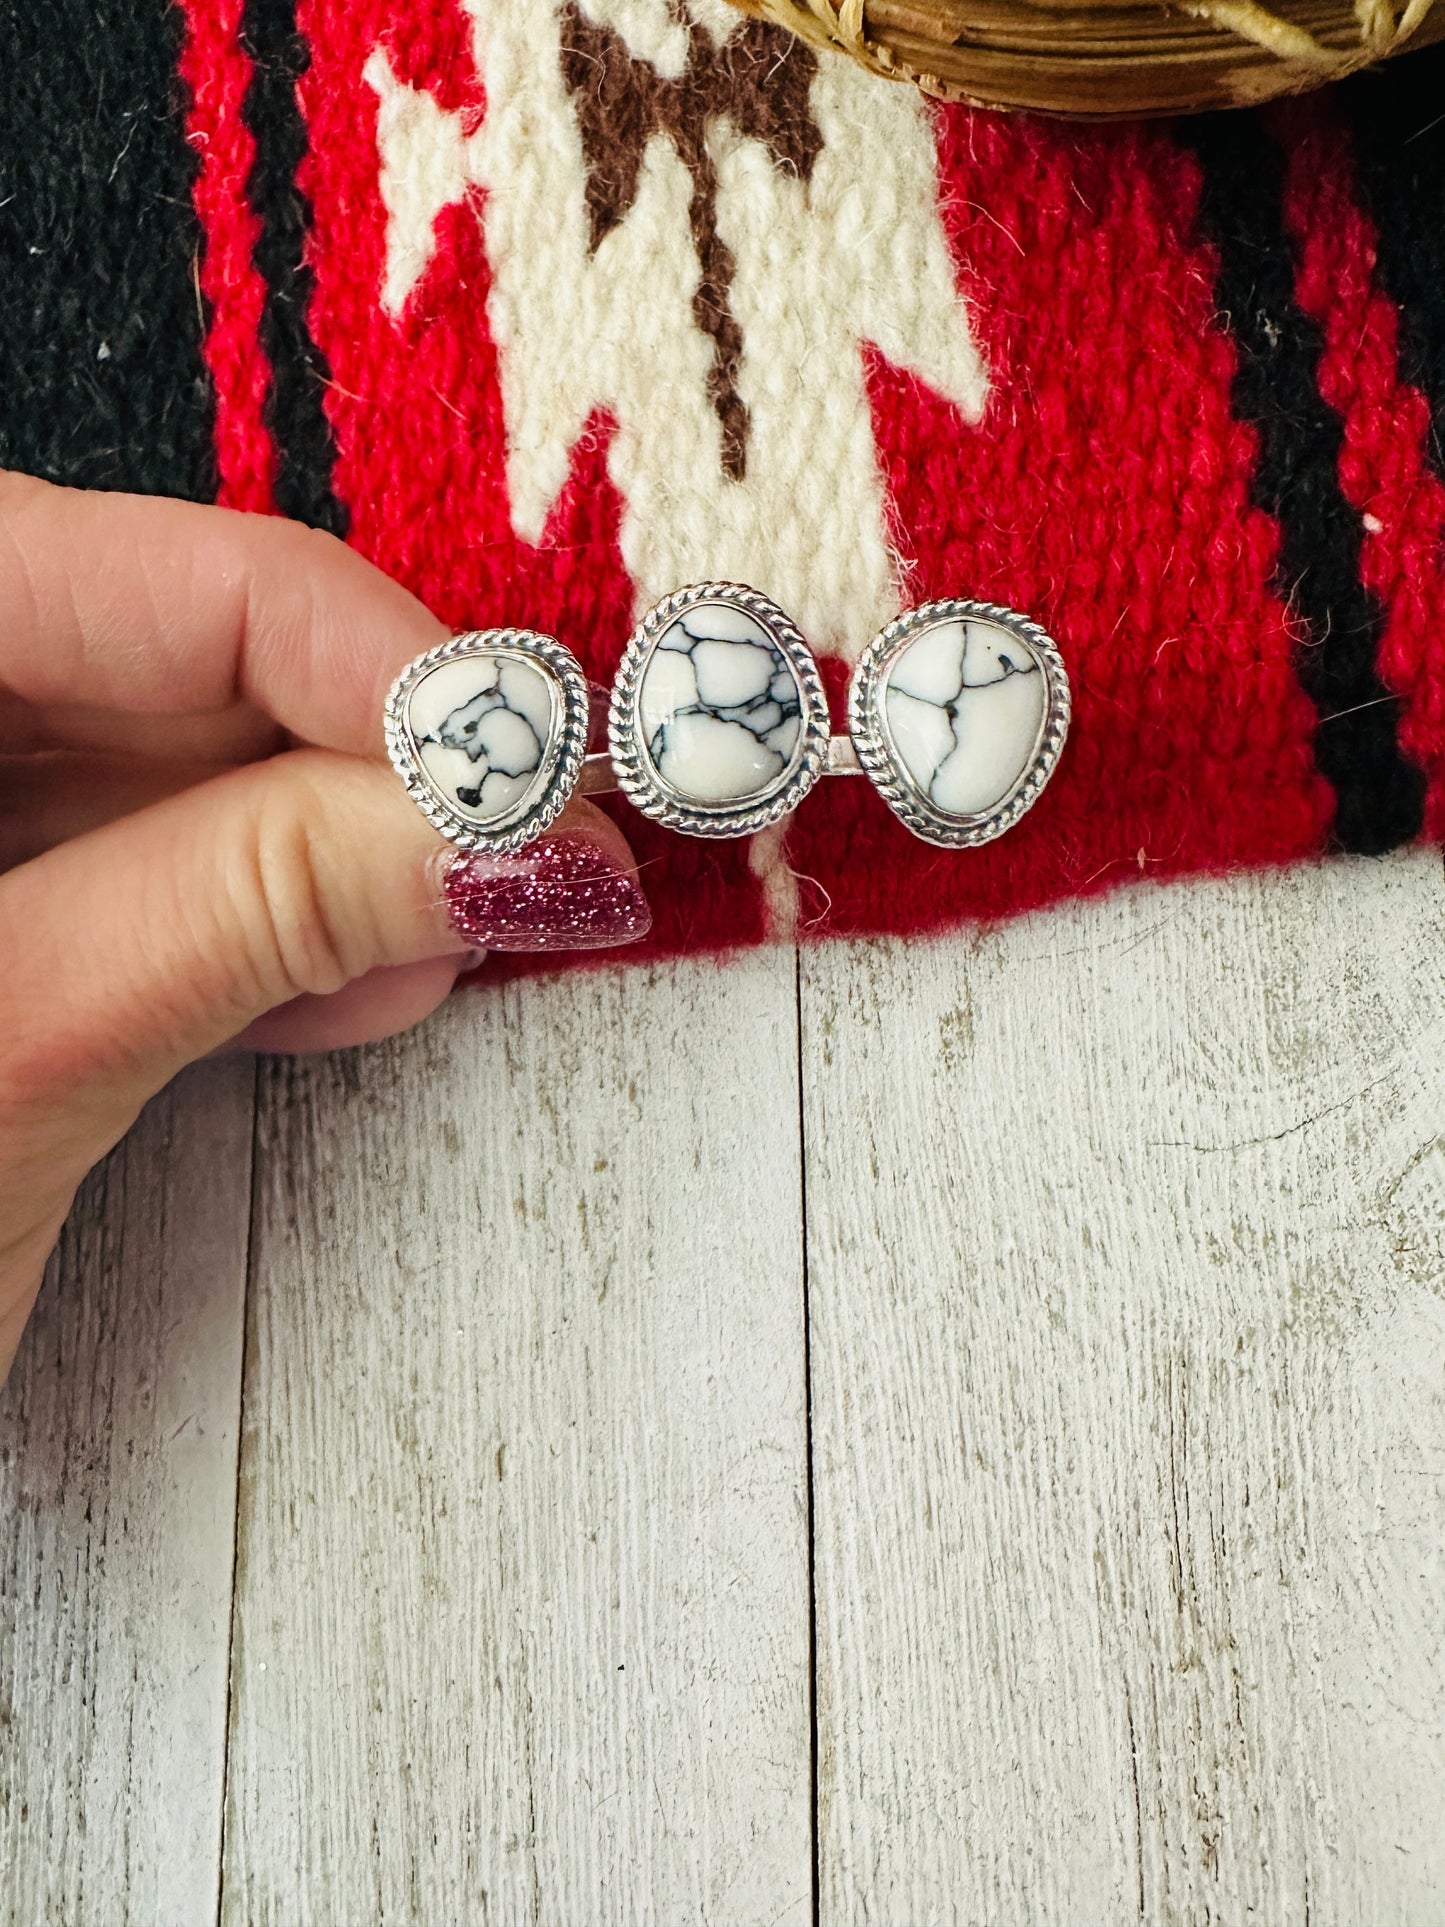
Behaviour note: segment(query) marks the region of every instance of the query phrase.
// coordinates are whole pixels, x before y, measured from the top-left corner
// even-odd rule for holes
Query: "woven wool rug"
[[[297,517],[341,534],[456,626],[527,625],[559,634],[604,683],[639,610],[682,583],[719,576],[753,583],[791,612],[824,660],[838,724],[849,659],[906,603],[954,593],[1009,603],[1039,619],[1061,644],[1075,685],[1075,728],[1055,782],[1019,828],[985,850],[946,853],[914,841],[863,782],[822,784],[789,824],[737,846],[687,841],[619,808],[658,915],[648,955],[812,934],[923,930],[1016,911],[1135,877],[1293,861],[1330,848],[1376,853],[1445,828],[1445,52],[1408,57],[1327,95],[1256,113],[1100,131],[936,106],[707,0],[181,0],[0,0],[7,103],[0,140],[0,463],[73,484],[163,492]]]

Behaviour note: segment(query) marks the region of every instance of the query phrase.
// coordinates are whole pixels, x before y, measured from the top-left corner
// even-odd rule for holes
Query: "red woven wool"
[[[252,70],[236,39],[245,0],[181,0],[187,28],[179,69],[192,101],[187,134],[202,163],[193,196],[208,242],[199,267],[199,287],[212,315],[204,349],[217,391],[216,453],[220,482],[218,501],[236,509],[264,511],[271,509],[276,449],[261,417],[271,371],[258,339],[264,287],[252,259],[260,225],[247,200],[247,183],[254,160],[255,142],[240,113]]]
[[[376,301],[384,273],[385,213],[378,191],[376,96],[360,77],[373,50],[383,48],[399,77],[475,123],[486,110],[462,14],[453,4],[403,10],[386,0],[304,0],[297,17],[316,54],[300,90],[312,144],[300,178],[314,211],[312,255],[318,277],[311,326],[334,371],[328,409],[338,439],[336,487],[352,513],[351,541],[457,628],[520,624],[563,636],[595,680],[608,682],[634,617],[634,593],[616,546],[618,505],[605,468],[611,424],[598,414],[575,448],[572,471],[540,544],[528,544],[513,534],[506,484],[506,437],[495,355],[485,315],[491,279],[483,244],[484,198],[477,192],[441,211],[426,279],[397,323]],[[647,955],[755,942],[764,935],[763,910],[744,846],[709,846],[681,839],[631,816],[627,826],[656,917]]]
[[[1373,223],[1357,203],[1349,132],[1330,100],[1293,104],[1275,116],[1289,156],[1284,209],[1301,257],[1297,292],[1301,306],[1320,323],[1325,341],[1319,372],[1320,392],[1343,421],[1345,436],[1340,463],[1340,481],[1362,519],[1361,575],[1387,612],[1377,660],[1385,683],[1404,698],[1400,743],[1428,776],[1425,834],[1437,842],[1445,832],[1445,685],[1441,676],[1440,610],[1445,606],[1445,487],[1424,456],[1431,429],[1429,404],[1398,375],[1398,312],[1374,284],[1376,237]]]
[[[915,928],[1028,907],[1134,875],[1291,860],[1322,846],[1331,801],[1311,762],[1312,714],[1293,673],[1291,623],[1270,586],[1278,532],[1248,501],[1253,438],[1229,414],[1234,349],[1210,323],[1214,261],[1192,235],[1196,174],[1161,134],[1117,131],[1081,134],[1018,119],[940,115],[940,153],[960,280],[996,383],[996,404],[972,434],[913,380],[878,365],[874,405],[899,536],[917,599],[965,592],[1031,611],[1059,639],[1075,686],[1075,728],[1055,782],[1014,832],[964,860],[918,847],[863,794],[830,797],[832,822],[800,818],[790,842],[794,860],[828,892],[832,929]]]
[[[1024,609],[1059,640],[1075,687],[1075,726],[1054,782],[1014,832],[978,852],[942,852],[912,839],[864,782],[823,783],[785,828],[737,845],[690,841],[619,809],[658,916],[645,956],[807,934],[926,930],[1027,909],[1133,877],[1292,861],[1329,846],[1336,796],[1316,761],[1321,698],[1300,664],[1333,642],[1288,602],[1316,525],[1271,495],[1268,383],[1312,382],[1313,438],[1317,491],[1358,522],[1358,591],[1379,603],[1379,700],[1400,702],[1391,750],[1427,773],[1426,833],[1445,825],[1445,677],[1429,611],[1439,603],[1445,487],[1427,464],[1428,404],[1398,376],[1397,309],[1377,284],[1371,234],[1335,109],[1306,106],[1269,122],[1284,185],[1256,209],[1210,183],[1217,149],[1161,129],[1089,130],[937,108],[742,23],[722,45],[684,8],[629,15],[631,41],[587,0],[296,0],[303,155],[294,177],[310,221],[293,296],[313,348],[297,370],[267,365],[251,169],[267,130],[248,101],[242,0],[212,9],[188,0],[192,138],[205,162],[198,185],[224,499],[259,508],[281,497],[335,502],[351,541],[456,626],[527,625],[560,635],[604,683],[642,606],[683,580],[733,575],[779,596],[816,643],[841,728],[848,660],[904,601],[964,594]],[[1221,311],[1241,219],[1280,237],[1272,310],[1254,336]],[[1280,375],[1259,355],[1284,332]]]

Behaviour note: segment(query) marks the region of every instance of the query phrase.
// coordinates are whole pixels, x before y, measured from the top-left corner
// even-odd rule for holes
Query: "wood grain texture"
[[[802,989],[817,1572],[821,1921],[905,1927],[932,1922],[1439,1922],[1445,1885],[1445,1534],[1445,891],[1436,855],[1118,895],[951,945],[842,947],[804,955]]]
[[[806,1392],[812,1401],[818,1675],[817,1850],[823,1927],[1092,1922],[1434,1925],[1445,1875],[1445,881],[1433,856],[1126,893],[947,944],[842,946],[803,953],[800,1034],[791,955],[574,978],[461,998],[414,1038],[349,1057],[262,1068],[239,1485],[236,1460],[253,1087],[249,1065],[203,1066],[162,1098],[83,1192],[0,1412],[0,1919],[17,1923],[487,1922],[542,1927],[811,1921]]]
[[[801,1215],[793,958],[777,952],[736,963],[581,976],[459,997],[412,1040],[317,1064],[269,1067],[262,1085],[241,1489],[223,1917],[228,1923],[493,1922],[502,1926],[803,1922],[810,1918],[809,1702]]]
[[[81,1191],[0,1405],[0,1918],[21,1927],[102,1922],[108,1927],[190,1927],[214,1917],[218,1887],[254,1070],[249,1061],[199,1067],[162,1095]]]

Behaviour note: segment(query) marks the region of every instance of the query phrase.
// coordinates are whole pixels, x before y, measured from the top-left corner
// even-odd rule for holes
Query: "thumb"
[[[0,1296],[13,1296],[12,1280],[33,1270],[32,1290],[80,1177],[127,1129],[143,1104],[185,1064],[226,1042],[273,1008],[297,997],[328,995],[372,971],[461,954],[470,944],[448,921],[441,879],[448,852],[385,765],[325,750],[303,749],[236,770],[52,850],[0,879]],[[0,1331],[0,1372],[10,1351]]]

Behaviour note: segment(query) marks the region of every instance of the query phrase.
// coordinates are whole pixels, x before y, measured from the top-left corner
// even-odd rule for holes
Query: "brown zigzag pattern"
[[[693,182],[689,218],[701,271],[692,306],[699,327],[714,343],[709,393],[722,430],[724,472],[737,482],[746,474],[748,411],[736,383],[743,349],[742,331],[729,303],[736,260],[716,227],[717,173],[706,139],[712,123],[725,118],[742,134],[760,142],[780,169],[806,182],[824,142],[808,102],[817,60],[803,42],[764,22],[749,20],[723,44],[684,22],[690,48],[684,72],[674,80],[634,57],[619,34],[590,20],[569,0],[561,16],[562,67],[578,119],[587,170],[586,196],[592,250],[625,218],[636,197],[644,153],[650,139],[659,133],[669,138]]]

